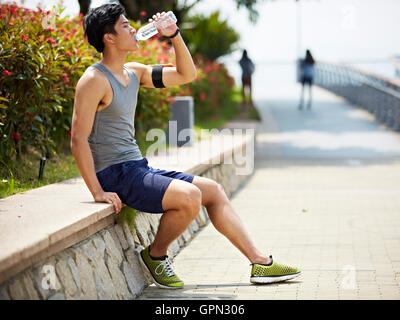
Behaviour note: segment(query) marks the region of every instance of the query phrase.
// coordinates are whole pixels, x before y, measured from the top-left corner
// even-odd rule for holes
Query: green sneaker
[[[151,278],[158,287],[166,289],[176,289],[183,288],[184,284],[173,271],[172,265],[168,258],[168,256],[164,256],[162,260],[155,260],[150,257],[149,250],[149,246],[140,252],[140,261],[144,269],[148,276],[151,276]]]
[[[272,256],[270,256],[272,261],[269,265],[256,263],[251,264],[252,266],[250,281],[252,283],[272,283],[284,281],[292,279],[300,275],[302,273],[299,269],[281,264],[273,261]]]

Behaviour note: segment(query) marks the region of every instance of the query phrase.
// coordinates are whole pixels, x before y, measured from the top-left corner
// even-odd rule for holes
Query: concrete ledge
[[[133,299],[148,285],[137,262],[137,252],[141,246],[149,245],[157,231],[160,215],[136,212],[134,228],[125,222],[117,224],[118,215],[114,214],[113,205],[95,202],[81,177],[35,189],[0,200],[0,299]],[[211,178],[223,185],[229,197],[251,173],[237,175],[237,170],[244,168],[249,163],[243,163],[243,157],[247,149],[253,158],[255,136],[250,132],[243,136],[237,136],[226,133],[221,135],[215,135],[192,146],[167,150],[167,154],[148,157],[149,166],[182,171]],[[194,237],[195,233],[209,221],[206,209],[202,207],[198,216],[187,230],[171,245],[169,255],[173,258]],[[199,150],[202,150],[201,157],[197,157]],[[241,160],[239,165],[234,161]]]

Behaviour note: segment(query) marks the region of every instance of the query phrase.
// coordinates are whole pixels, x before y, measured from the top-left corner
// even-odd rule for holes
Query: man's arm
[[[171,39],[175,53],[175,67],[171,67],[163,68],[162,75],[162,81],[165,86],[173,86],[185,84],[193,81],[196,77],[196,68],[189,51],[180,34]],[[152,66],[142,64],[134,62],[126,63],[127,67],[137,71],[140,81],[141,86],[150,88],[154,88],[154,85],[152,81]],[[174,34],[177,28],[176,23],[161,33],[167,37]],[[157,20],[161,15],[153,16],[154,20]]]
[[[78,168],[85,182],[96,202],[106,202],[114,205],[115,211],[118,213],[121,209],[122,204],[117,194],[112,192],[104,192],[97,178],[94,166],[94,162],[88,141],[89,136],[92,128],[96,111],[99,104],[104,95],[104,83],[101,78],[95,75],[93,71],[89,71],[79,80],[76,88],[71,133],[71,150],[76,162]]]

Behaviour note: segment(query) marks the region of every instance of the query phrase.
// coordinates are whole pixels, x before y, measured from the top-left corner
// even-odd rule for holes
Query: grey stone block
[[[74,254],[73,258],[77,268],[80,285],[81,294],[79,299],[88,300],[95,300],[98,298],[97,291],[94,279],[93,270],[92,271],[93,262],[83,251],[81,248],[74,249]]]
[[[111,233],[106,230],[103,234],[103,236],[105,247],[106,252],[110,259],[114,261],[112,262],[118,266],[122,263],[123,257],[116,245],[113,238],[112,239]]]
[[[115,259],[108,259],[106,263],[112,279],[113,285],[116,291],[117,298],[121,300],[125,300],[132,299],[133,295],[129,292],[126,281],[125,280],[124,275],[119,268],[119,265]]]
[[[47,299],[50,300],[66,300],[65,297],[65,295],[64,294],[60,292],[57,292],[55,293]]]
[[[67,259],[62,259],[57,262],[56,267],[56,271],[59,278],[62,284],[67,301],[68,300],[77,298],[79,296],[78,291],[78,289],[75,283],[72,273],[66,260]]]
[[[171,117],[168,124],[166,134],[166,139],[170,146],[192,146],[194,142],[194,130],[193,132],[194,121],[193,97],[187,96],[183,97],[175,97],[175,102],[172,103],[170,107]]]
[[[129,245],[126,239],[124,231],[121,225],[119,224],[115,224],[112,229],[114,232],[114,233],[118,238],[120,245],[123,250],[125,250],[129,248]]]
[[[97,238],[82,246],[84,252],[92,261],[94,278],[98,294],[99,299],[109,299],[113,300],[117,299],[116,291],[113,285],[111,277],[105,264],[103,259],[104,255],[103,247],[100,244],[98,248],[94,246],[95,240],[99,245],[102,241]],[[104,249],[105,251],[105,244]]]
[[[2,284],[4,285],[0,285],[0,300],[10,300],[10,298],[8,294],[6,285]]]
[[[137,290],[141,291],[146,287],[151,284],[146,277],[143,272],[142,267],[140,264],[138,255],[139,253],[134,250],[130,248],[125,253],[128,263],[128,265],[130,269],[136,280],[135,283],[139,286]]]

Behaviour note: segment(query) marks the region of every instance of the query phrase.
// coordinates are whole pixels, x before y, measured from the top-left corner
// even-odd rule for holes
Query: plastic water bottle
[[[161,28],[162,29],[164,29],[177,22],[177,19],[172,11],[169,11],[161,17],[158,21],[154,21],[140,28],[135,35],[134,34],[136,40],[146,40],[158,33],[157,26]]]

